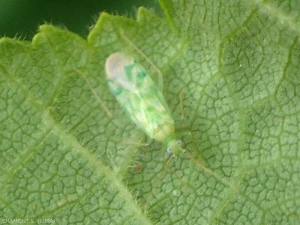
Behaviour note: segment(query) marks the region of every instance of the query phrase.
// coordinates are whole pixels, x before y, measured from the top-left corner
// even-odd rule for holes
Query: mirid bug
[[[189,158],[206,172],[232,188],[236,188],[196,160],[187,152],[182,147],[182,142],[176,138],[174,122],[167,104],[160,89],[156,85],[141,64],[140,64],[130,56],[121,52],[116,52],[109,56],[106,61],[105,67],[108,85],[111,91],[130,119],[146,134],[152,139],[163,143],[168,153],[172,154],[172,159],[181,151],[185,152],[188,158]],[[166,166],[167,169],[169,163]]]
[[[201,168],[208,174],[213,176],[223,183],[235,190],[237,189],[231,184],[196,160],[190,153],[185,151],[182,147],[182,142],[176,138],[174,125],[174,121],[162,93],[161,88],[159,89],[147,73],[143,66],[136,61],[130,56],[124,53],[116,52],[111,55],[107,58],[105,67],[106,71],[108,85],[111,91],[115,96],[117,100],[131,120],[146,134],[152,139],[163,143],[168,153],[172,154],[172,160],[181,150],[193,162]],[[98,101],[109,117],[111,117],[111,113],[100,98],[87,78],[81,71],[75,69],[76,72],[82,75]],[[159,86],[162,87],[162,79],[160,70],[148,59],[146,55],[142,52],[125,36],[123,37],[140,53],[144,56],[147,60],[155,69],[158,73],[159,77]],[[169,167],[171,160],[169,160],[161,174],[160,179],[163,175],[165,170]],[[130,144],[137,144],[141,145],[141,143],[131,142],[124,142]],[[179,96],[182,103],[182,93],[184,89],[183,88]],[[193,139],[192,133],[188,132],[192,139]],[[182,115],[183,113],[183,107],[181,107]],[[140,166],[135,168],[139,170]]]
[[[131,120],[146,134],[152,139],[163,143],[166,148],[168,153],[172,153],[172,155],[176,155],[179,151],[183,151],[181,146],[182,142],[177,139],[175,134],[174,121],[162,93],[147,73],[143,66],[140,64],[130,56],[124,53],[116,52],[109,56],[106,62],[105,67],[108,85],[111,91],[115,96],[117,100]]]

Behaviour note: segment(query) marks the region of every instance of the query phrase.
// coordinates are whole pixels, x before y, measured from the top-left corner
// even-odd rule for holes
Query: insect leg
[[[149,146],[149,143],[135,142],[125,141],[127,142],[120,142],[123,144],[128,145],[132,145],[145,146]]]
[[[124,158],[124,166],[125,164],[127,168],[132,168],[136,171],[140,171],[144,169],[143,168],[140,163],[140,159],[142,156],[143,155],[139,154],[140,150],[140,147],[147,146],[150,144],[148,143],[144,143],[137,141],[128,141],[124,142],[122,141],[118,144],[133,146],[134,148],[134,150],[132,149],[126,153],[126,155]],[[123,171],[127,171],[126,167],[122,168]],[[141,141],[143,141],[142,139]],[[126,157],[126,161],[125,159]]]
[[[181,118],[183,121],[184,117],[184,112],[183,99],[183,95],[186,88],[186,86],[184,86],[180,92],[179,95],[180,104],[181,114]]]

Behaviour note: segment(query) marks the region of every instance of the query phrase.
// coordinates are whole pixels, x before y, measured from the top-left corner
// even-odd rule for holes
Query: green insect
[[[176,138],[174,125],[174,121],[162,93],[155,84],[142,65],[140,64],[130,56],[121,52],[116,52],[109,56],[105,66],[108,85],[114,95],[119,103],[134,123],[146,134],[151,138],[163,143],[167,150],[173,157],[182,151],[196,164],[203,169],[206,173],[210,174],[225,184],[234,189],[236,188],[219,176],[196,160],[187,152],[182,147],[182,142]]]
[[[163,143],[167,147],[167,152],[175,155],[180,151],[184,151],[182,147],[182,142],[176,138],[174,125],[174,121],[162,93],[142,66],[130,56],[124,53],[116,52],[109,56],[105,65],[107,77],[107,82],[110,89],[115,96],[117,100],[130,118],[141,130],[151,138]]]
[[[172,116],[161,91],[148,74],[142,65],[140,64],[130,56],[121,52],[115,52],[107,58],[105,67],[106,71],[108,85],[110,89],[115,96],[117,100],[131,120],[146,134],[152,139],[163,143],[166,148],[168,153],[172,154],[172,159],[181,151],[185,153],[187,157],[205,171],[233,189],[236,190],[234,186],[193,158],[191,154],[185,151],[182,147],[182,142],[176,138],[174,123]],[[87,83],[100,103],[109,116],[111,116],[110,112],[94,90],[88,79],[82,74]],[[140,53],[146,57],[144,54],[133,45]],[[167,168],[171,161],[169,161],[166,168]],[[155,66],[149,61],[152,66]]]

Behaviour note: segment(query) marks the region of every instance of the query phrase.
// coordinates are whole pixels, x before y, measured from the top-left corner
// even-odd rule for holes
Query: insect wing
[[[106,71],[108,84],[112,92],[116,97],[118,101],[131,119],[141,129],[151,138],[153,138],[155,133],[165,125],[169,125],[174,123],[167,105],[161,92],[142,66],[131,57],[122,53],[117,52],[111,55],[106,62]]]

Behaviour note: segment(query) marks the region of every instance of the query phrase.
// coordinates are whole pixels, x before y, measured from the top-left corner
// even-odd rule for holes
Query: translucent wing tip
[[[129,64],[133,59],[129,56],[124,53],[120,52],[115,52],[108,57],[106,61],[105,68],[108,80],[109,79],[111,79],[115,78],[118,74],[122,73],[122,71],[125,65]]]

